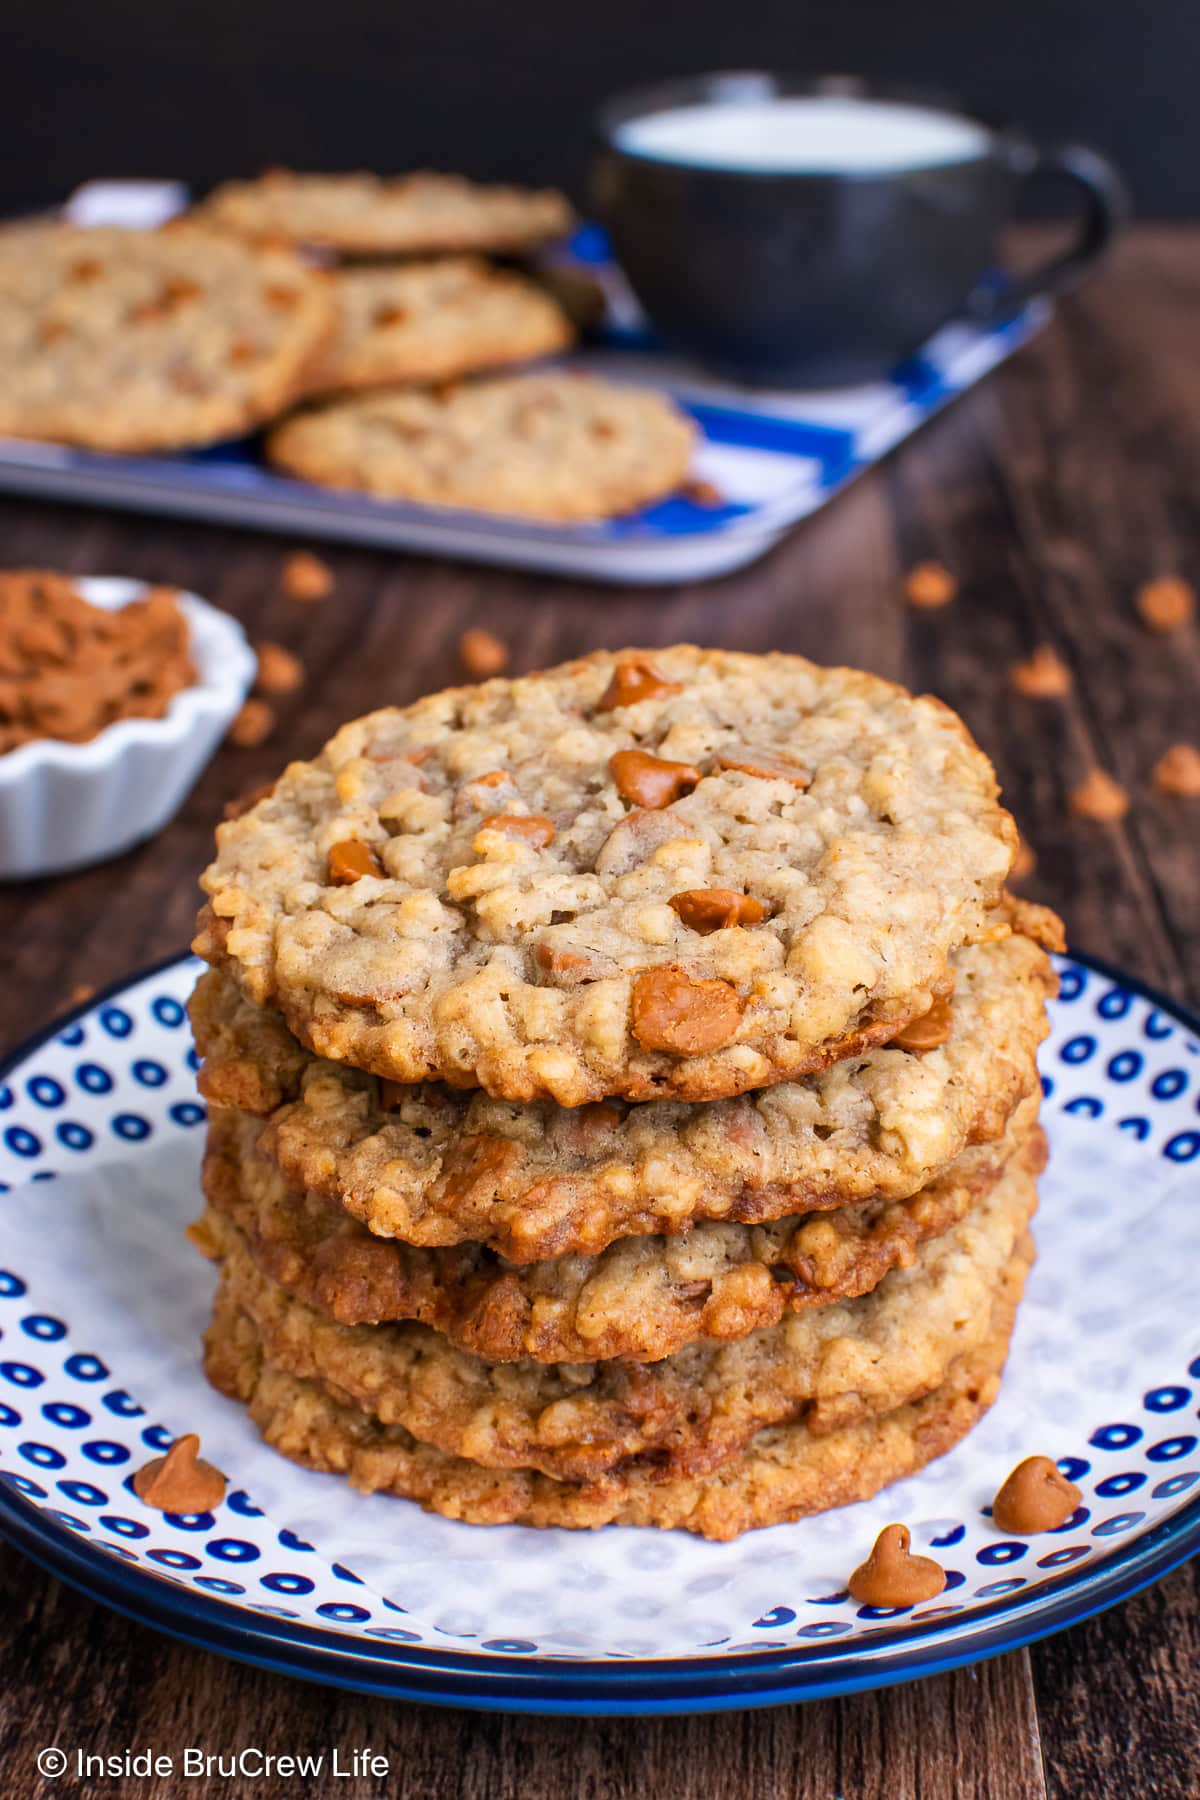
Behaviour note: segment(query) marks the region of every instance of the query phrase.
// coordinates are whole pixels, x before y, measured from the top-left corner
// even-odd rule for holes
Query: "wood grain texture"
[[[227,800],[273,776],[288,757],[312,753],[344,718],[458,679],[455,644],[467,625],[484,624],[512,644],[515,669],[530,669],[600,645],[693,640],[743,649],[781,648],[860,665],[939,694],[961,710],[992,757],[1039,864],[1025,890],[1062,910],[1075,942],[1194,1002],[1200,985],[1200,805],[1155,796],[1148,773],[1167,743],[1200,736],[1200,633],[1156,639],[1136,619],[1132,594],[1146,577],[1172,571],[1200,584],[1200,370],[1194,324],[1200,299],[1200,232],[1138,231],[1103,278],[1065,306],[1059,325],[753,568],[713,585],[629,592],[335,546],[320,548],[338,576],[334,597],[315,606],[288,600],[278,582],[287,545],[264,536],[18,502],[0,502],[2,562],[141,576],[192,587],[302,657],[310,675],[303,691],[280,702],[277,733],[257,751],[221,750],[172,825],[153,842],[94,872],[1,889],[0,1043],[13,1044],[64,1007],[76,983],[108,983],[187,941],[214,823]],[[848,1800],[1022,1800],[1194,1795],[1200,1788],[1200,1601],[1194,1569],[1047,1644],[938,1681],[816,1707],[698,1720],[593,1723],[490,1719],[373,1702],[305,1687],[177,1647],[78,1598],[9,1551],[0,1549],[0,1792],[17,1800],[44,1794],[175,1796],[171,1782],[42,1784],[31,1759],[47,1743],[114,1751],[129,1745],[304,1751],[372,1744],[390,1757],[392,1777],[317,1787],[353,1799],[383,1791],[412,1800],[727,1800],[846,1796]],[[1010,692],[1008,668],[1039,642],[1052,642],[1074,669],[1074,692],[1062,702],[1024,700]],[[1116,827],[1071,818],[1066,795],[1093,763],[1128,786],[1133,806]],[[932,557],[956,572],[960,597],[939,613],[916,613],[900,597],[904,569]],[[187,1794],[277,1799],[287,1782],[192,1782]]]

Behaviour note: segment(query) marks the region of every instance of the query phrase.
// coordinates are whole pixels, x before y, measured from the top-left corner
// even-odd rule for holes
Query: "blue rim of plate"
[[[482,1655],[348,1639],[346,1635],[248,1613],[100,1555],[13,1490],[0,1486],[0,1537],[88,1597],[176,1639],[269,1671],[383,1697],[482,1710],[575,1716],[642,1716],[766,1707],[869,1691],[981,1661],[1061,1631],[1129,1598],[1200,1551],[1200,1496],[1100,1561],[1042,1583],[1032,1592],[999,1598],[960,1621],[946,1618],[919,1628],[902,1624],[881,1627],[852,1641],[733,1655],[645,1658],[621,1664],[570,1657]],[[35,1034],[0,1062],[0,1081],[74,1021],[138,983],[188,959],[183,951],[120,979]],[[1157,990],[1102,959],[1071,951],[1071,959],[1144,999],[1191,1033],[1200,1034],[1200,1018]]]

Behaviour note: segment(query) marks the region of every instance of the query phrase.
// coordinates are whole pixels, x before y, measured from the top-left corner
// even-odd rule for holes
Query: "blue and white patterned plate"
[[[962,1447],[874,1502],[712,1546],[679,1534],[615,1528],[592,1534],[458,1526],[386,1497],[352,1497],[341,1482],[295,1469],[260,1444],[237,1408],[209,1392],[198,1371],[198,1343],[213,1278],[179,1236],[194,1211],[202,1119],[183,1004],[197,966],[182,958],[124,984],[18,1052],[0,1076],[0,1531],[35,1559],[95,1597],[175,1635],[252,1663],[379,1693],[481,1707],[583,1713],[671,1712],[770,1704],[878,1686],[985,1657],[1068,1625],[1132,1593],[1200,1548],[1200,1330],[1194,1296],[1200,1237],[1200,1051],[1196,1024],[1168,1002],[1096,963],[1061,959],[1062,989],[1042,1063],[1052,1157],[1036,1229],[1040,1249],[999,1402]],[[843,1580],[887,1518],[902,1518],[948,1570],[947,1592],[932,1606],[890,1613],[853,1605]],[[136,1500],[131,1473],[178,1432],[191,1428],[231,1477],[231,1493],[216,1515],[165,1518]],[[1050,1452],[1083,1491],[1082,1507],[1057,1533],[1028,1540],[1006,1538],[990,1524],[988,1501],[1011,1464],[1033,1450]]]

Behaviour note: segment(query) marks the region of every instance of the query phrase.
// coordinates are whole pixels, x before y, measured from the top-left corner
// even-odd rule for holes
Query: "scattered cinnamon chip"
[[[274,710],[262,699],[251,698],[246,700],[233,721],[227,734],[227,742],[239,748],[255,748],[265,742],[274,728],[276,721]]]
[[[283,590],[289,597],[299,601],[314,602],[327,598],[334,589],[334,576],[328,565],[310,552],[296,552],[289,556],[284,565],[281,583]]]
[[[1084,781],[1073,790],[1069,797],[1070,810],[1079,817],[1102,822],[1113,822],[1122,818],[1129,809],[1129,797],[1127,791],[1107,773],[1098,768],[1093,768]]]
[[[1081,1502],[1081,1490],[1060,1472],[1055,1463],[1045,1456],[1036,1455],[1027,1458],[1014,1468],[996,1494],[992,1509],[993,1522],[1000,1530],[1015,1536],[1025,1536],[1057,1529],[1069,1519]]]
[[[1013,665],[1010,674],[1011,687],[1022,696],[1033,698],[1062,698],[1072,690],[1073,677],[1069,668],[1051,644],[1044,643],[1037,646],[1028,659]]]
[[[911,1554],[911,1533],[903,1524],[889,1524],[880,1532],[867,1560],[853,1571],[848,1583],[850,1596],[861,1605],[888,1610],[911,1606],[936,1597],[946,1586],[946,1572],[935,1560]]]
[[[955,598],[958,590],[956,578],[940,563],[929,561],[917,565],[909,572],[904,585],[905,596],[909,604],[920,609],[935,609],[945,606]]]
[[[94,996],[96,989],[93,984],[85,983],[79,983],[73,987],[68,997],[68,1004],[72,1007],[82,1006]]]
[[[1174,797],[1187,798],[1200,797],[1200,752],[1192,744],[1180,743],[1170,747],[1157,762],[1152,772],[1152,781],[1159,791]]]
[[[212,1511],[224,1501],[227,1480],[215,1467],[199,1458],[200,1440],[196,1434],[190,1433],[177,1438],[164,1456],[153,1458],[134,1474],[133,1481],[134,1492],[146,1504],[171,1515],[193,1515]]]
[[[256,646],[257,666],[256,686],[260,692],[270,695],[284,695],[296,691],[303,685],[305,674],[303,665],[294,654],[278,643],[263,640]]]
[[[1191,585],[1180,577],[1164,576],[1143,584],[1136,594],[1135,604],[1144,624],[1155,633],[1166,634],[1182,629],[1190,623],[1196,612],[1196,595]]]
[[[487,678],[502,673],[509,663],[510,653],[508,646],[498,637],[484,628],[474,627],[464,632],[459,639],[458,648],[459,659],[465,671],[474,678]]]

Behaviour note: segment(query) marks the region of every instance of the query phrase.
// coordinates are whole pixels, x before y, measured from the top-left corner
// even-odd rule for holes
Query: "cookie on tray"
[[[218,828],[218,855],[201,880],[210,900],[195,944],[200,955],[229,968],[253,1002],[282,1011],[296,1035],[319,1054],[406,1084],[436,1078],[514,1100],[715,1099],[805,1075],[894,1036],[950,989],[952,951],[1011,928],[991,917],[1017,846],[990,764],[951,709],[877,678],[784,655],[757,656],[680,646],[652,653],[602,652],[546,672],[449,691],[348,724],[312,763],[293,763],[253,809]]]
[[[547,1100],[522,1106],[440,1086],[397,1087],[303,1050],[280,1017],[248,1002],[225,971],[205,972],[189,1006],[201,1066],[199,1082],[219,1127],[222,1107],[238,1110],[243,1143],[256,1140],[292,1190],[312,1193],[353,1214],[377,1234],[431,1247],[481,1239],[513,1265],[569,1254],[594,1256],[617,1238],[692,1231],[705,1219],[752,1225],[805,1210],[908,1197],[936,1177],[968,1146],[997,1139],[1017,1104],[1037,1088],[1036,1049],[1048,1030],[1044,1003],[1056,984],[1048,959],[1032,939],[1014,931],[1009,937],[955,951],[946,1041],[925,1051],[879,1046],[798,1083],[787,1082],[741,1097],[691,1106],[669,1101],[562,1108]],[[1031,922],[1027,906],[1008,916]]]
[[[337,1204],[288,1189],[276,1167],[255,1149],[259,1123],[250,1115],[218,1110],[212,1115],[202,1178],[208,1206],[234,1222],[259,1268],[283,1290],[343,1325],[418,1320],[461,1348],[492,1361],[587,1362],[619,1357],[632,1361],[656,1361],[696,1342],[732,1342],[791,1314],[871,1292],[891,1269],[906,1266],[919,1246],[960,1222],[1035,1127],[1039,1096],[1031,1092],[1017,1109],[1002,1139],[965,1149],[932,1183],[905,1199],[877,1199],[757,1225],[702,1221],[681,1237],[629,1237],[595,1256],[571,1255],[519,1266],[477,1243],[430,1249],[374,1235]],[[218,1228],[204,1215],[190,1231],[196,1246],[214,1250]]]
[[[281,241],[355,256],[414,255],[467,251],[507,254],[526,252],[566,235],[573,223],[572,208],[559,191],[479,184],[459,175],[423,172],[387,178],[367,173],[305,174],[276,168],[248,181],[231,181],[216,189],[194,215],[215,227],[254,240]]]
[[[558,522],[592,522],[626,513],[671,494],[686,477],[696,435],[693,425],[666,395],[646,389],[614,385],[580,374],[549,371],[485,378],[439,389],[383,390],[305,408],[271,431],[265,450],[271,463],[302,480],[390,499]]]
[[[494,1470],[442,1452],[337,1397],[319,1381],[294,1378],[270,1363],[251,1320],[227,1299],[219,1299],[205,1342],[205,1371],[215,1388],[243,1404],[267,1443],[301,1465],[346,1476],[359,1489],[405,1497],[449,1518],[479,1524],[521,1523],[537,1527],[594,1528],[611,1523],[685,1529],[715,1540],[867,1499],[884,1487],[915,1473],[961,1441],[993,1402],[999,1390],[1015,1313],[1034,1251],[1026,1238],[1014,1254],[998,1289],[989,1324],[976,1347],[954,1359],[938,1389],[884,1414],[819,1435],[803,1422],[764,1429],[740,1452],[708,1477],[658,1481],[645,1469],[605,1483],[574,1486],[528,1470]]]
[[[286,250],[260,250],[215,233],[184,227],[150,231],[44,225],[0,231],[0,435],[55,441],[97,450],[132,452],[200,446],[246,433],[287,408],[307,389],[308,374],[333,334],[336,313],[326,283]]]
[[[313,1311],[265,1277],[230,1219],[211,1215],[224,1296],[251,1319],[270,1363],[294,1377],[319,1380],[386,1424],[400,1424],[420,1441],[487,1467],[535,1469],[559,1479],[586,1483],[644,1468],[659,1480],[702,1474],[717,1468],[766,1427],[803,1418],[813,1432],[827,1431],[885,1412],[941,1385],[952,1362],[984,1341],[995,1296],[1036,1205],[1035,1183],[1022,1151],[959,1224],[918,1248],[910,1267],[893,1270],[867,1295],[799,1314],[726,1346],[694,1345],[657,1363],[491,1364],[457,1348],[431,1329],[417,1324],[342,1326]]]
[[[529,361],[562,351],[572,343],[575,333],[565,313],[542,287],[518,274],[490,266],[475,256],[347,268],[331,272],[328,279],[338,310],[338,332],[309,385],[312,394],[383,387],[403,383],[424,384],[443,383],[476,372]]]

